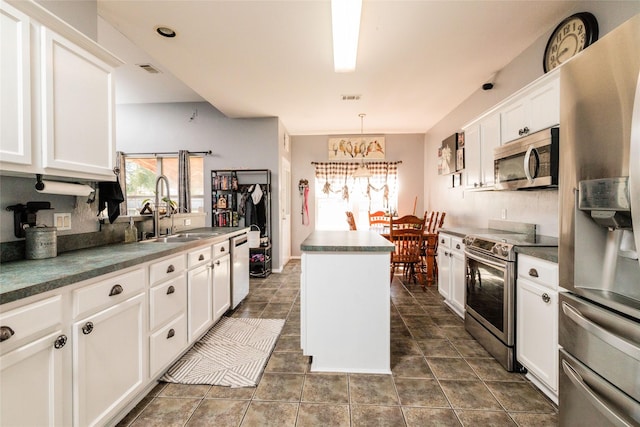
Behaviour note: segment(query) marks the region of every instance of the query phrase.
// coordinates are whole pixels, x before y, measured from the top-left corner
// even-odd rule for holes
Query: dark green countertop
[[[201,233],[212,232],[212,237],[193,241],[172,243],[142,242],[125,244],[123,243],[65,252],[56,257],[38,260],[21,260],[0,264],[0,304],[4,304],[110,273],[115,272],[137,265],[208,243],[212,243],[226,240],[249,229],[241,227],[231,228],[202,228],[184,231],[190,233]]]
[[[394,249],[394,245],[375,231],[315,231],[303,241],[300,247],[303,252],[392,252]]]

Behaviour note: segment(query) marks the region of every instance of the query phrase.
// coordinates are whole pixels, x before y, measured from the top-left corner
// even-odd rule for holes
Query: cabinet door
[[[64,425],[63,414],[66,404],[64,400],[63,381],[71,382],[71,373],[65,377],[63,373],[63,361],[69,345],[59,345],[63,341],[58,341],[58,349],[55,345],[57,338],[62,336],[62,331],[58,330],[46,336],[33,341],[10,352],[0,357],[0,425],[7,426],[59,426]]]
[[[451,264],[451,294],[450,296],[452,305],[454,309],[459,316],[464,318],[465,308],[466,273],[466,268],[464,254],[463,250],[464,246],[459,242],[453,242],[454,248],[459,245],[462,250],[454,250],[451,254],[450,260]]]
[[[44,69],[42,87],[43,107],[42,128],[43,166],[46,170],[51,168],[67,171],[66,175],[81,174],[115,180],[113,170],[115,153],[114,132],[113,78],[112,67],[73,43],[46,28],[42,28],[42,62]]]
[[[522,132],[527,124],[528,111],[527,113],[528,105],[526,98],[521,97],[516,99],[503,108],[500,115],[501,127],[501,143],[504,144],[524,136]]]
[[[228,254],[215,260],[213,264],[213,297],[214,321],[218,320],[229,308],[231,300],[230,277],[230,255]]]
[[[534,132],[554,126],[559,124],[560,116],[560,94],[559,75],[553,79],[534,91],[529,97],[530,109],[529,124],[530,132]]]
[[[0,2],[0,50],[2,57],[0,64],[0,135],[0,161],[17,164],[32,165],[31,140],[31,115],[30,30],[30,21],[29,17],[4,2]]]
[[[188,272],[188,327],[189,341],[192,342],[198,339],[207,329],[213,323],[213,278],[211,264],[205,264]]]
[[[500,115],[496,113],[484,119],[480,122],[481,159],[481,185],[484,187],[492,187],[495,181],[494,174],[494,149],[500,146],[500,137],[501,133],[500,124]]]
[[[517,323],[517,338],[516,349],[518,361],[554,392],[558,391],[558,334],[558,293],[549,289],[536,284],[528,280],[519,278],[517,282]]]
[[[450,259],[449,255],[450,251],[440,247],[438,249],[438,291],[447,301],[450,297],[450,289],[451,277],[450,279],[451,272]]]
[[[480,187],[482,181],[481,170],[480,131],[480,125],[476,123],[464,129],[465,137],[465,157],[464,180],[464,186],[467,188],[476,188]]]
[[[140,391],[145,379],[146,359],[146,350],[144,335],[144,314],[145,294],[140,294],[134,297],[75,323],[73,327],[73,361],[74,371],[73,398],[74,426],[102,425],[126,405],[134,395]]]

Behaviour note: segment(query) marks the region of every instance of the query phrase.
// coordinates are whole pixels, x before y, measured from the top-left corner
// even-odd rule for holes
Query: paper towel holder
[[[38,192],[54,194],[78,196],[89,196],[87,203],[92,203],[95,196],[95,190],[90,186],[85,184],[71,183],[55,181],[42,181],[43,174],[36,174],[36,181],[35,188]],[[49,187],[56,187],[52,188]]]

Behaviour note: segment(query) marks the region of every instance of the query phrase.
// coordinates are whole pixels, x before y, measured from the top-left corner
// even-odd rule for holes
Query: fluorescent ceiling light
[[[361,16],[362,0],[331,0],[333,39],[334,65],[335,72],[348,72],[355,71]]]

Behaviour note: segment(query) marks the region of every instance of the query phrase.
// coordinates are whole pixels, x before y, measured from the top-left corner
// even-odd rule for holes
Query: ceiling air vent
[[[356,101],[360,100],[361,95],[341,95],[341,99],[344,101]]]
[[[148,64],[137,64],[137,66],[151,74],[157,74],[162,72],[153,66],[154,65]]]

